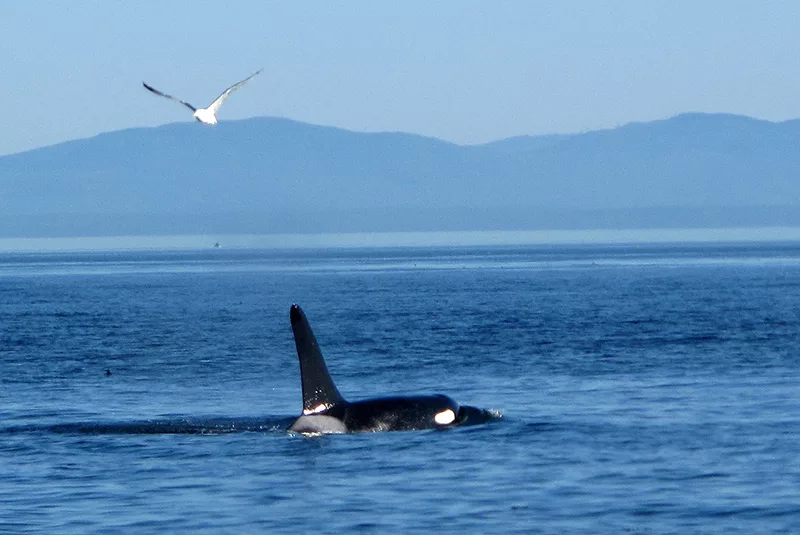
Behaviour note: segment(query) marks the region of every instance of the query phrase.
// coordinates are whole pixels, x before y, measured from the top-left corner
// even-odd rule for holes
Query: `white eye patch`
[[[455,415],[454,411],[450,409],[447,409],[443,411],[438,413],[434,417],[435,423],[442,425],[446,425],[452,423],[455,419]]]

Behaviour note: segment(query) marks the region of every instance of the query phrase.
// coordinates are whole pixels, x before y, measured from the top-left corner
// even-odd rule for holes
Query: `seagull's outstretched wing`
[[[264,69],[261,69],[256,72],[245,79],[236,83],[228,88],[213,101],[207,108],[211,113],[216,114],[219,109],[223,103],[233,91],[244,85],[254,77],[260,73]]]
[[[170,95],[164,93],[150,86],[144,82],[142,82],[144,87],[148,90],[157,95],[164,97],[179,103],[187,107],[193,112],[197,111],[195,107],[188,103]]]

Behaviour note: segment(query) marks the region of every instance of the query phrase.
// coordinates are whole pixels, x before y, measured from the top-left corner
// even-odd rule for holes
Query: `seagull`
[[[244,85],[263,70],[262,69],[229,87],[222,93],[209,105],[205,108],[197,108],[184,101],[155,89],[142,81],[144,87],[151,92],[155,94],[175,101],[189,108],[193,112],[193,116],[196,120],[206,124],[213,125],[218,123],[216,114],[223,103],[233,91]]]

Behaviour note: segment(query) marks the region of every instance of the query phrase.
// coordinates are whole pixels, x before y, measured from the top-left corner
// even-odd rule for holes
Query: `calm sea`
[[[224,250],[0,255],[0,533],[460,533],[609,533],[800,533],[800,244],[575,246],[274,250]],[[451,430],[312,437],[294,436],[283,430],[301,408],[299,373],[288,316],[294,301],[305,309],[343,396],[354,399],[393,394],[446,393],[462,403],[499,410],[504,417],[485,425]]]

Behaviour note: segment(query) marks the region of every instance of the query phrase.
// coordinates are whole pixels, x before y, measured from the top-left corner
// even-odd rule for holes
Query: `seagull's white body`
[[[205,124],[209,124],[211,125],[219,123],[214,112],[208,108],[200,108],[193,113],[193,117],[197,120]]]
[[[157,95],[170,99],[187,107],[193,111],[193,117],[198,121],[205,124],[213,125],[218,123],[216,114],[223,103],[233,91],[244,85],[254,77],[261,72],[261,69],[245,79],[229,87],[221,94],[209,105],[205,108],[197,108],[184,101],[155,89],[147,84],[143,82],[143,86],[148,90]]]

